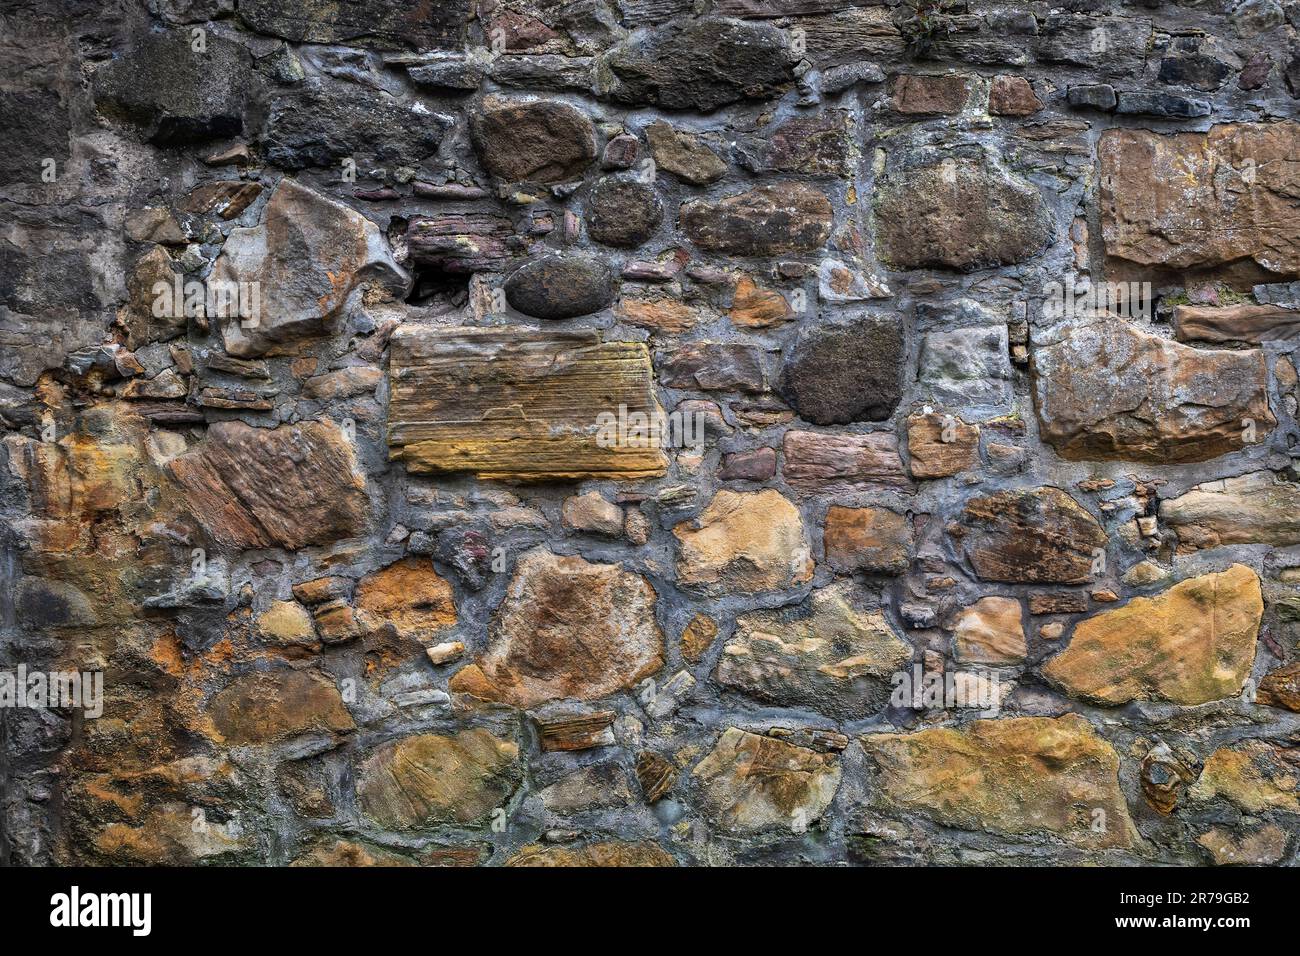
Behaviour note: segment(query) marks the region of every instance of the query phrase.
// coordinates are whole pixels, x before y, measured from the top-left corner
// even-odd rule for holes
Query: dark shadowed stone
[[[967,159],[947,159],[940,163],[890,172],[877,192],[876,210],[879,240],[884,257],[893,268],[904,269],[940,267],[968,271],[1020,262],[1043,250],[1053,239],[1054,223],[1037,187],[992,166]]]
[[[633,179],[604,177],[593,186],[588,198],[587,229],[591,238],[606,245],[628,248],[639,246],[650,238],[662,223],[664,214],[663,207],[653,187]]]
[[[607,56],[601,67],[609,72],[607,97],[621,103],[706,112],[743,99],[769,99],[778,95],[793,79],[792,66],[785,32],[767,24],[745,23],[722,19],[694,19],[664,25],[642,37],[630,41]]]
[[[50,158],[56,161],[56,170],[61,171],[70,154],[69,142],[70,122],[68,106],[58,91],[46,89],[34,90],[0,91],[0,130],[23,130],[23,135],[9,138],[5,149],[0,152],[0,183],[39,182],[43,160]],[[40,116],[41,123],[30,123],[32,116]]]
[[[754,164],[757,172],[775,171],[846,177],[851,176],[852,134],[851,116],[847,111],[836,110],[815,116],[790,119],[773,129],[767,137],[762,160]]]
[[[613,274],[605,264],[593,258],[552,256],[526,264],[512,274],[505,284],[506,298],[511,307],[527,315],[545,319],[565,319],[598,312],[608,307],[613,300]]]
[[[457,49],[463,44],[467,25],[474,15],[473,0],[439,0],[435,3],[411,3],[406,0],[368,0],[364,3],[346,2],[340,3],[335,0],[239,0],[238,17],[253,30],[297,42],[333,44],[344,43],[383,49],[415,48],[422,49]]]
[[[591,122],[581,111],[567,104],[553,101],[517,102],[491,97],[475,112],[471,122],[471,133],[475,149],[484,168],[495,177],[508,182],[530,181],[540,183],[558,183],[578,176],[595,160],[597,153],[594,130]]]
[[[352,158],[361,170],[371,163],[416,165],[437,149],[444,131],[431,114],[400,105],[386,95],[351,85],[311,83],[294,92],[276,96],[271,105],[266,138],[266,157],[273,164],[290,170],[336,166],[346,158]]]
[[[991,495],[971,499],[965,507],[960,527],[950,530],[958,538],[978,577],[987,581],[1080,584],[1090,581],[1096,550],[1106,548],[1107,536],[1096,520],[1067,493],[1053,486],[995,492]]]
[[[1161,60],[1158,78],[1163,83],[1188,86],[1207,92],[1212,92],[1220,86],[1231,72],[1231,68],[1225,63],[1211,56],[1195,52],[1182,52],[1168,54]]]
[[[833,212],[829,200],[820,190],[805,184],[788,182],[763,186],[713,202],[701,200],[683,204],[680,213],[680,223],[683,230],[696,245],[707,250],[737,255],[764,256],[816,251],[825,244],[833,224]]]
[[[1064,63],[1094,71],[1106,76],[1131,78],[1142,74],[1152,29],[1152,20],[1135,17],[1095,17],[1080,13],[1061,13],[1047,16],[1032,46],[1041,63]],[[1104,43],[1104,50],[1096,49]]]
[[[736,390],[755,393],[767,390],[761,351],[752,345],[701,342],[682,346],[657,361],[660,384],[672,388],[708,390]]]
[[[206,52],[193,52],[189,35],[180,31],[143,34],[130,50],[101,67],[93,79],[95,102],[102,113],[134,123],[144,129],[150,140],[164,145],[238,135],[244,131],[244,112],[253,110],[262,95],[261,84],[244,47],[209,33],[206,39]]]
[[[888,418],[900,400],[905,351],[904,329],[897,316],[862,316],[842,325],[809,326],[804,328],[786,358],[781,386],[782,395],[804,420],[820,425],[841,424],[858,421],[880,421]]]
[[[1077,108],[1089,108],[1105,111],[1110,111],[1114,109],[1117,103],[1117,96],[1113,87],[1108,84],[1084,84],[1069,86],[1067,93],[1067,101],[1070,106]]]
[[[1193,118],[1211,115],[1211,106],[1208,101],[1159,91],[1119,92],[1116,112],[1121,114],[1144,115],[1178,118]]]

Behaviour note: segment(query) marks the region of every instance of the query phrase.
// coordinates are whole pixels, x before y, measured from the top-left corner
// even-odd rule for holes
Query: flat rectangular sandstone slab
[[[667,462],[657,437],[642,443],[598,441],[601,413],[618,416],[622,405],[628,414],[663,415],[655,395],[649,352],[642,342],[602,342],[597,331],[554,332],[515,328],[411,328],[399,329],[391,341],[388,434],[391,459],[404,461],[411,472],[471,472],[482,478],[523,480],[638,479],[664,475]]]

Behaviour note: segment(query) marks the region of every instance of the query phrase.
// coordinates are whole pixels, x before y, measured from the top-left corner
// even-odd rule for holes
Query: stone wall
[[[1291,0],[1062,0],[1040,3],[813,0],[371,0],[343,4],[304,0],[15,0],[0,15],[0,515],[0,669],[99,675],[103,707],[21,706],[14,680],[0,686],[0,861],[15,863],[247,863],[448,865],[957,863],[1296,863],[1300,791],[1300,552],[1296,344],[1300,313],[1300,4]]]

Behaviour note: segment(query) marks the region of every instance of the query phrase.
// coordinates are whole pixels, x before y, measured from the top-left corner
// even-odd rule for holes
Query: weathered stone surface
[[[826,516],[823,535],[826,561],[838,572],[864,570],[872,573],[901,574],[908,569],[912,544],[912,529],[906,517],[886,509],[870,507],[855,508],[831,504]]]
[[[514,257],[528,255],[530,248],[526,238],[519,235],[509,217],[490,213],[467,212],[441,212],[431,216],[418,215],[410,217],[405,236],[411,264],[417,267],[431,267],[439,272],[460,274],[484,271],[503,272],[511,268]]]
[[[864,748],[880,769],[879,790],[888,803],[929,815],[942,825],[1017,835],[1045,834],[1088,848],[1128,847],[1137,839],[1118,780],[1119,756],[1082,716],[1069,714],[1058,718],[1032,717],[974,721],[962,728],[936,728],[913,734],[869,734],[860,738]]]
[[[794,318],[795,314],[787,299],[779,292],[761,287],[748,274],[737,279],[732,304],[727,313],[732,323],[745,328],[763,328],[775,326]]]
[[[294,601],[275,601],[257,618],[258,630],[265,639],[281,644],[296,644],[311,643],[315,638],[315,629],[310,615],[303,606]]]
[[[598,492],[590,492],[583,495],[566,498],[562,507],[562,521],[567,528],[605,535],[611,537],[619,537],[623,534],[624,516],[623,509],[608,500]]]
[[[667,463],[656,438],[629,434],[626,441],[609,441],[600,416],[604,411],[616,417],[622,405],[629,413],[662,414],[653,390],[649,355],[641,343],[601,343],[597,332],[545,333],[515,330],[401,328],[391,342],[388,441],[392,458],[404,461],[410,471],[472,471],[482,476],[539,480],[581,477],[634,478],[663,475]]]
[[[600,868],[619,867],[665,867],[676,866],[676,860],[657,844],[646,842],[628,843],[612,841],[592,843],[576,848],[571,847],[534,845],[526,847],[505,863],[508,867],[596,867]]]
[[[615,247],[634,248],[644,243],[652,237],[663,221],[663,206],[653,186],[628,178],[604,177],[594,184],[588,197],[586,222],[589,236],[598,242]]]
[[[544,751],[572,751],[612,745],[616,742],[611,727],[616,716],[615,712],[606,710],[596,711],[562,703],[547,707],[531,715],[537,728],[540,745]]]
[[[1198,485],[1181,495],[1160,502],[1160,520],[1178,534],[1178,551],[1184,553],[1236,544],[1267,544],[1277,546],[1300,544],[1300,486],[1272,472],[1260,471]]]
[[[970,94],[970,77],[962,74],[927,75],[923,74],[902,74],[895,80],[891,95],[891,106],[897,112],[907,115],[959,114],[964,107]]]
[[[1254,440],[1263,441],[1276,422],[1268,407],[1266,366],[1262,352],[1195,349],[1132,328],[1125,321],[1103,320],[1065,324],[1051,342],[1035,347],[1032,354],[1035,400],[1042,438],[1067,460],[1120,460],[1157,463],[1205,461],[1242,448],[1247,444],[1246,418],[1255,424]]]
[[[240,677],[213,697],[210,703],[212,723],[226,743],[234,745],[260,745],[307,733],[338,733],[351,731],[355,726],[334,683],[324,676],[305,671],[290,671],[253,672]]]
[[[466,0],[455,0],[434,4],[412,5],[394,0],[371,1],[363,5],[331,3],[320,0],[241,0],[237,15],[251,30],[297,42],[333,44],[348,43],[383,49],[458,49],[464,41],[467,23],[473,18],[473,4]]]
[[[597,157],[594,127],[587,116],[569,104],[553,101],[513,101],[490,96],[472,116],[471,129],[474,146],[482,165],[490,174],[506,182],[530,181],[544,184],[561,182],[578,177]]]
[[[770,256],[799,252],[815,252],[823,246],[830,235],[833,222],[833,210],[825,194],[813,186],[794,181],[780,184],[764,185],[714,201],[697,199],[681,206],[679,219],[682,230],[698,247],[709,251],[742,256]]]
[[[801,173],[818,176],[848,177],[852,175],[852,161],[854,153],[852,116],[849,112],[836,110],[808,117],[795,117],[774,128],[767,137],[759,160],[753,164],[758,171]]]
[[[1081,584],[1090,581],[1096,552],[1106,547],[1107,536],[1095,519],[1067,493],[1053,486],[999,492],[967,501],[960,526],[949,531],[957,537],[976,574],[982,579],[990,581]]]
[[[1300,663],[1285,666],[1270,672],[1261,679],[1257,692],[1256,701],[1262,705],[1282,708],[1300,713]]]
[[[1195,802],[1223,798],[1248,813],[1257,814],[1273,809],[1300,814],[1300,775],[1295,752],[1261,740],[1248,740],[1215,750],[1207,759],[1201,775],[1188,794]]]
[[[1153,597],[1136,597],[1123,606],[1080,621],[1068,647],[1043,667],[1043,676],[1070,694],[1111,706],[1137,699],[1166,700],[1185,705],[1200,704],[1239,694],[1253,663],[1263,605],[1258,575],[1245,565],[1236,564],[1224,571],[1190,578]]]
[[[748,833],[769,830],[783,830],[800,833],[819,820],[830,804],[840,783],[841,771],[837,757],[732,727],[725,731],[714,748],[692,771],[692,777],[699,789],[703,808],[722,830],[733,833]]]
[[[592,701],[635,686],[642,679],[656,672],[663,665],[663,636],[655,619],[656,592],[647,581],[615,564],[592,563],[577,557],[560,557],[544,549],[535,549],[521,557],[493,623],[492,644],[479,660],[456,673],[449,686],[453,692],[527,708],[552,700],[567,698]]]
[[[390,626],[399,637],[432,641],[439,631],[455,625],[457,616],[451,585],[438,574],[430,560],[423,558],[408,558],[366,576],[358,582],[354,598],[357,620],[371,632]]]
[[[668,24],[634,38],[604,58],[601,69],[611,74],[605,95],[617,102],[636,106],[653,105],[668,109],[706,112],[743,99],[769,99],[780,94],[793,81],[792,61],[785,32],[764,24],[746,23],[723,19],[706,18]]]
[[[504,803],[517,786],[520,775],[517,744],[497,738],[485,730],[474,727],[450,736],[421,734],[392,741],[377,748],[358,768],[357,799],[365,815],[383,827],[400,830],[442,824],[475,824]]]
[[[1218,343],[1241,343],[1258,345],[1270,341],[1295,342],[1300,336],[1300,309],[1287,308],[1274,305],[1244,305],[1225,307],[1179,306],[1174,309],[1175,334],[1179,341],[1200,341]]]
[[[718,471],[719,480],[724,481],[745,480],[759,482],[767,481],[776,474],[776,451],[769,446],[751,451],[731,453],[725,457]]]
[[[719,628],[716,621],[704,614],[696,614],[688,623],[681,634],[681,649],[683,657],[691,663],[698,663],[704,656],[719,632]]]
[[[1199,836],[1196,841],[1208,851],[1216,865],[1243,865],[1260,866],[1278,864],[1285,856],[1289,840],[1288,834],[1276,825],[1268,824],[1256,830],[1237,836],[1229,831],[1216,827]]]
[[[990,87],[988,112],[994,115],[1021,117],[1034,114],[1043,108],[1043,104],[1030,83],[1023,77],[1011,75],[999,75],[994,78]]]
[[[298,87],[277,93],[271,100],[265,137],[266,156],[274,165],[291,170],[338,167],[350,158],[362,171],[371,163],[417,165],[438,150],[445,130],[436,115],[373,90],[358,91],[355,85],[313,79]]]
[[[714,390],[756,393],[766,391],[767,377],[761,351],[753,346],[741,344],[697,342],[684,345],[666,354],[658,363],[660,384],[672,388],[713,391]]]
[[[1132,269],[1238,269],[1244,261],[1263,272],[1291,276],[1300,274],[1300,218],[1296,214],[1297,173],[1286,161],[1300,150],[1300,123],[1284,122],[1269,124],[1231,124],[1214,126],[1206,133],[1159,134],[1139,129],[1110,129],[1102,135],[1097,148],[1100,164],[1102,235],[1109,260]],[[1229,175],[1234,183],[1231,201],[1226,201],[1220,183]],[[1255,171],[1247,178],[1240,174],[1244,163]]]
[[[249,297],[244,289],[257,289],[247,315],[226,313],[222,331],[226,351],[237,357],[261,356],[281,344],[328,333],[356,302],[364,289],[372,285],[395,294],[404,291],[408,278],[394,260],[376,226],[351,208],[317,193],[290,179],[281,180],[265,209],[261,226],[233,229],[211,273],[209,288],[220,282],[240,284],[239,306],[244,306]]]
[[[890,171],[877,189],[875,209],[881,256],[895,269],[942,268],[969,271],[1020,262],[1041,251],[1055,238],[1055,223],[1036,187],[985,162],[947,159],[943,162]]]
[[[1013,373],[1009,359],[1008,336],[1006,325],[992,325],[929,333],[924,338],[920,355],[918,377],[923,388],[938,401],[959,406],[1002,407],[1010,402]]]
[[[952,625],[955,657],[959,662],[998,665],[1022,663],[1027,656],[1027,646],[1022,621],[1021,603],[1013,598],[989,596],[958,612]]]
[[[719,684],[764,702],[786,706],[801,706],[839,717],[860,716],[882,705],[890,695],[889,677],[912,657],[912,647],[897,636],[881,611],[864,608],[864,596],[847,580],[813,592],[803,605],[740,615],[731,639],[725,644],[715,674]]]
[[[792,487],[804,492],[834,493],[886,488],[913,490],[901,460],[896,434],[881,431],[864,434],[830,434],[817,432],[790,430],[785,433],[783,444],[784,461],[783,476]]]
[[[203,444],[167,462],[166,470],[181,488],[182,504],[218,544],[245,549],[279,547],[294,550],[361,534],[368,528],[370,507],[352,446],[341,428],[331,421],[304,422],[273,428],[252,428],[236,420],[210,425]]]
[[[904,329],[900,317],[865,315],[841,324],[821,324],[805,327],[786,354],[781,386],[782,394],[803,419],[818,425],[843,424],[858,421],[882,421],[890,416],[901,398],[905,347]]]
[[[931,479],[947,477],[979,467],[980,429],[978,425],[971,425],[954,416],[934,412],[914,414],[907,419],[907,439],[910,471],[914,479]]]
[[[349,841],[339,840],[331,844],[318,845],[297,858],[289,865],[293,867],[356,867],[360,868],[381,867],[411,867],[417,865],[408,858],[380,849]]]
[[[611,304],[614,297],[612,272],[606,264],[594,258],[585,256],[548,256],[525,264],[508,278],[504,287],[507,301],[517,311],[539,318],[557,320],[581,316],[601,311]]]
[[[700,186],[707,185],[720,179],[727,173],[727,164],[698,136],[686,130],[676,128],[661,119],[646,127],[645,134],[651,149],[652,157],[658,169],[668,172],[690,184]]]
[[[203,54],[192,51],[190,35],[182,29],[142,33],[129,51],[103,65],[93,76],[95,103],[102,113],[138,124],[152,141],[167,145],[234,136],[244,132],[245,103],[257,101],[263,94],[261,81],[253,69],[251,57],[242,46],[218,35],[208,35]]]
[[[695,518],[678,524],[672,530],[678,541],[677,574],[679,584],[708,594],[751,593],[787,588],[810,580],[814,566],[803,523],[797,509],[775,489],[754,492],[718,491],[707,507]]]

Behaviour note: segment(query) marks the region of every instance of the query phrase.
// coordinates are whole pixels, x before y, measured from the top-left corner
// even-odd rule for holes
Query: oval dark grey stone
[[[539,318],[557,320],[592,314],[608,307],[614,301],[613,273],[607,265],[595,259],[584,257],[552,256],[530,262],[515,271],[505,283],[506,298],[511,307],[524,314]]]

